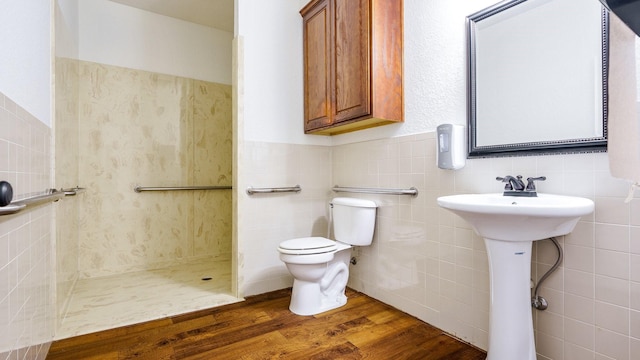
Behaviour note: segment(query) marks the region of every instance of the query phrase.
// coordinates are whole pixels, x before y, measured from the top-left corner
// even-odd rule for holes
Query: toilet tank
[[[351,198],[335,198],[331,201],[332,207],[332,217],[335,239],[343,243],[358,246],[366,246],[371,244],[375,227],[376,211],[377,206],[375,202],[370,200]]]

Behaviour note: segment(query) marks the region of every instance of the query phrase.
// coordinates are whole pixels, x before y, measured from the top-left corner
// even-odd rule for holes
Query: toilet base
[[[314,315],[344,306],[347,302],[347,298],[344,292],[344,287],[340,293],[326,295],[322,293],[319,283],[307,282],[295,279],[293,286],[290,305],[289,307],[290,311],[298,315],[309,316]]]
[[[287,267],[294,278],[291,300],[289,308],[294,314],[307,316],[317,314],[343,306],[347,301],[345,291],[349,276],[349,264],[352,246],[344,244],[338,244],[338,251],[330,254],[332,259],[322,263],[296,263],[286,260],[296,260],[296,258],[290,259],[284,259],[281,253],[281,260],[285,261]]]

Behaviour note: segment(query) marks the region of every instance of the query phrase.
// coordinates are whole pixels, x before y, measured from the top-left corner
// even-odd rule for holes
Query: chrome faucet
[[[501,181],[506,183],[505,188],[505,190],[510,190],[521,191],[525,190],[525,185],[523,181],[522,182],[522,177],[523,176],[519,175],[516,177],[510,176],[512,175],[508,175],[504,177],[496,177],[496,180]]]
[[[532,177],[527,178],[527,185],[525,186],[521,175],[517,175],[516,177],[509,175],[502,177],[496,177],[496,180],[506,183],[504,189],[503,196],[515,196],[532,197],[536,197],[537,195],[535,184],[535,181],[543,181],[547,178],[544,176],[532,178]]]

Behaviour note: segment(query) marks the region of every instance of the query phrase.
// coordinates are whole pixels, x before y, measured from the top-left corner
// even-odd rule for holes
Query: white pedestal
[[[490,314],[489,343],[487,360],[536,360],[536,355],[533,330],[530,283],[532,241],[503,241],[484,238],[489,260],[490,284]]]

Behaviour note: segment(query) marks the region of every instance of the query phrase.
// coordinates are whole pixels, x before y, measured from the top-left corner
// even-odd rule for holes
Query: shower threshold
[[[231,296],[231,261],[216,261],[189,263],[162,269],[135,272],[95,278],[78,280],[71,294],[67,311],[55,335],[55,340],[101,331],[194,311],[242,301],[243,299]],[[204,281],[204,277],[211,280]]]

